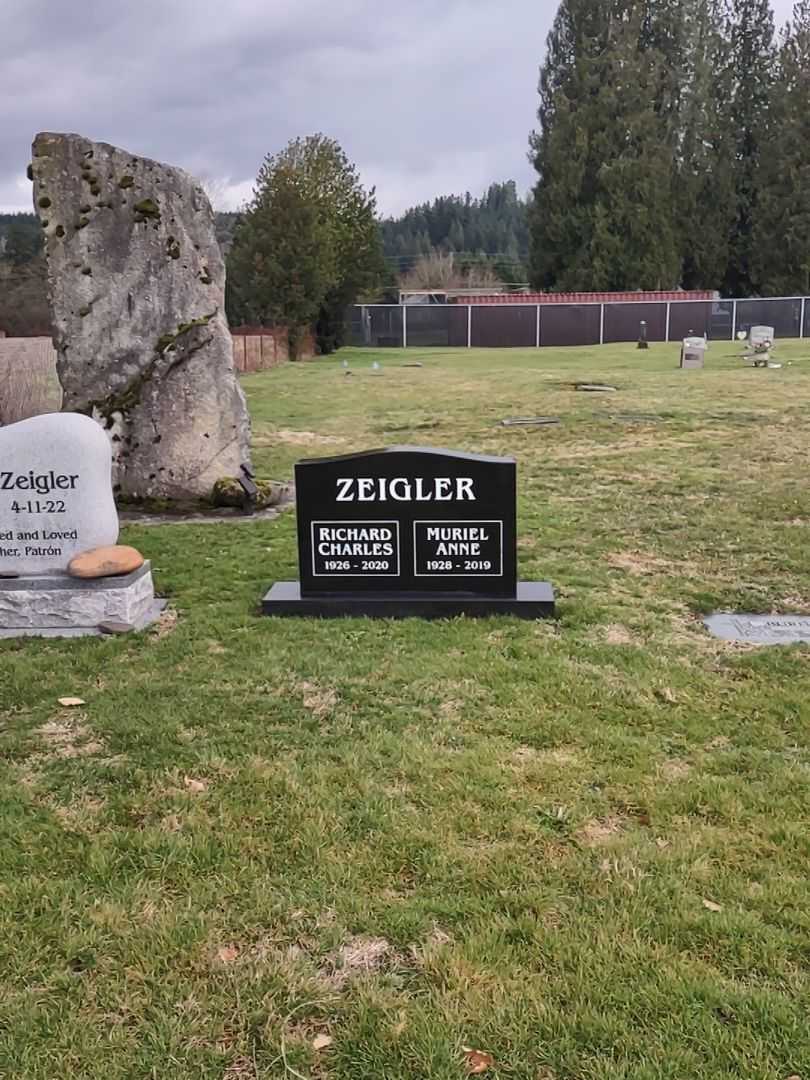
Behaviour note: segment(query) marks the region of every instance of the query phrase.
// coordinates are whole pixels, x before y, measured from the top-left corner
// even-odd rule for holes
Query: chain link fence
[[[810,303],[806,297],[701,301],[660,301],[563,304],[557,303],[539,304],[357,305],[350,310],[348,343],[355,346],[390,347],[512,347],[581,346],[634,341],[639,337],[641,321],[646,322],[647,339],[652,342],[680,341],[687,336],[704,335],[711,340],[732,340],[755,325],[772,326],[778,338],[810,337]]]

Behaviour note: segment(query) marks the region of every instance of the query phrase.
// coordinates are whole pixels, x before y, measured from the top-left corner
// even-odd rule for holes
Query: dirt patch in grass
[[[65,717],[57,716],[48,721],[38,729],[37,734],[47,749],[42,756],[46,759],[67,759],[98,754],[104,750],[104,744],[93,738],[92,734],[83,722],[86,717]]]
[[[612,815],[607,817],[598,819],[592,819],[585,823],[577,832],[578,838],[585,847],[598,847],[610,842],[623,832],[626,824],[626,819],[617,815]]]
[[[658,774],[660,778],[668,782],[676,782],[686,778],[692,771],[693,766],[689,763],[681,759],[669,759],[661,764],[658,770]]]
[[[324,687],[314,682],[304,681],[298,684],[298,689],[302,695],[304,707],[311,711],[315,716],[320,718],[333,712],[339,700],[337,692],[332,688]]]
[[[718,735],[707,742],[704,747],[704,751],[714,752],[728,749],[731,745],[730,739],[724,735]]]
[[[66,805],[53,805],[53,811],[55,815],[67,830],[87,834],[94,833],[98,818],[106,806],[105,800],[83,795]]]
[[[611,624],[603,628],[603,636],[606,643],[612,645],[634,645],[638,642],[627,628],[620,624]]]
[[[452,944],[453,937],[434,923],[432,930],[420,941],[411,945],[409,949],[410,957],[417,966],[421,968],[428,967],[432,962],[437,952],[447,945]]]
[[[326,963],[319,969],[319,977],[330,989],[341,990],[351,981],[365,974],[378,972],[394,965],[401,960],[393,946],[384,938],[378,937],[355,936],[327,957]]]
[[[254,445],[258,447],[271,447],[279,442],[291,445],[301,446],[345,444],[346,440],[342,437],[321,434],[310,431],[298,431],[290,429],[280,429],[254,439]]]
[[[780,613],[789,612],[792,614],[810,614],[810,600],[805,596],[791,595],[785,597],[780,601],[773,605],[775,613]]]
[[[439,707],[439,712],[444,720],[454,720],[458,719],[465,702],[454,699],[450,699],[442,703]]]
[[[153,637],[159,640],[165,637],[175,630],[179,617],[177,611],[171,607],[166,607],[161,613],[151,628],[151,633]]]
[[[223,1074],[222,1080],[255,1080],[259,1075],[255,1061],[242,1056],[236,1059],[228,1066]]]
[[[669,560],[640,551],[613,552],[606,556],[606,560],[612,567],[623,570],[634,576],[646,576],[668,572],[673,568],[674,564]]]
[[[577,766],[581,764],[581,758],[575,749],[564,746],[540,749],[524,745],[515,748],[510,755],[512,764],[521,767],[547,764],[565,767]]]

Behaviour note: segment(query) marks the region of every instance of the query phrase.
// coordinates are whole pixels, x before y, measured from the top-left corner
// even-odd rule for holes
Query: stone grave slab
[[[272,615],[377,615],[387,617],[511,614],[532,619],[554,615],[554,592],[547,582],[517,582],[516,463],[511,459],[418,447],[396,447],[297,463],[296,484],[300,582],[277,582],[264,598],[263,612]]]
[[[800,643],[810,643],[810,616],[802,615],[766,615],[727,613],[721,612],[708,616],[703,620],[708,629],[715,637],[728,641],[765,645],[786,645]]]
[[[683,341],[680,359],[680,367],[683,369],[702,369],[705,365],[705,353],[708,346],[705,338],[693,337],[687,337]]]
[[[60,413],[34,417],[0,429],[0,637],[37,636],[75,636],[98,633],[98,623],[120,620],[140,629],[156,618],[165,603],[155,599],[150,564],[146,562],[132,573],[95,578],[70,577],[66,569],[73,558],[92,549],[115,544],[120,529],[112,491],[110,442],[100,424],[82,414]]]
[[[38,416],[0,428],[0,571],[19,574],[64,571],[73,557],[92,548],[115,544],[119,529],[111,482],[111,450],[109,441],[100,425],[86,416],[68,412]]]

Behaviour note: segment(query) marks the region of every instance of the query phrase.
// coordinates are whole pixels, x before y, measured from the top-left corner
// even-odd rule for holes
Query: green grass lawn
[[[352,378],[334,358],[247,377],[259,474],[287,480],[295,459],[394,444],[423,444],[517,457],[520,576],[552,580],[559,595],[559,620],[315,621],[261,619],[258,600],[272,581],[296,577],[294,514],[270,522],[127,528],[122,536],[149,556],[175,617],[134,638],[0,643],[0,1076],[24,1080],[256,1080],[462,1080],[466,1046],[493,1056],[487,1076],[520,1080],[783,1080],[810,1077],[810,649],[752,648],[713,641],[698,618],[711,609],[810,612],[809,343],[780,343],[781,370],[744,369],[732,344],[714,343],[704,371],[680,372],[676,346],[527,351],[444,350],[396,352],[347,352]],[[561,425],[532,430],[500,427],[502,417],[560,416]],[[615,395],[576,393],[574,381],[614,383]],[[80,708],[60,708],[63,694],[84,698]]]

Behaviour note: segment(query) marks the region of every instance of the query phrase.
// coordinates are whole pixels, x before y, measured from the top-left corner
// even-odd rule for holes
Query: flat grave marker
[[[802,615],[771,615],[741,614],[720,612],[706,617],[703,622],[715,637],[728,641],[765,645],[786,645],[800,643],[810,643],[810,616]]]

